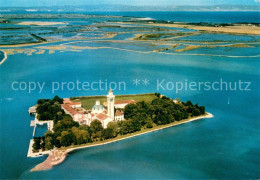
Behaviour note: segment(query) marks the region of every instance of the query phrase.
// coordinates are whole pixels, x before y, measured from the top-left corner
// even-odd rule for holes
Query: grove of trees
[[[37,116],[38,119],[41,120],[53,120],[60,119],[62,115],[64,112],[61,108],[61,104],[63,103],[63,99],[58,97],[59,96],[55,96],[52,100],[50,99],[39,99],[37,103],[37,106],[36,111],[38,115]]]

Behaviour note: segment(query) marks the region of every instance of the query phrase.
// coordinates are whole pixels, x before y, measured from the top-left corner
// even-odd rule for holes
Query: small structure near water
[[[36,114],[36,106],[33,106],[29,108],[29,114]]]

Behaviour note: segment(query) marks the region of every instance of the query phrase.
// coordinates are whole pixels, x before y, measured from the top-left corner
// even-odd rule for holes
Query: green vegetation
[[[115,139],[137,132],[145,132],[149,129],[171,124],[178,121],[205,114],[205,107],[197,104],[193,105],[192,101],[174,103],[173,100],[165,96],[160,95],[158,92],[154,94],[130,95],[119,96],[118,99],[126,99],[123,97],[127,97],[130,99],[141,99],[141,97],[145,97],[146,101],[142,100],[134,104],[130,104],[125,107],[124,112],[126,121],[113,121],[108,124],[107,128],[103,128],[101,122],[97,120],[92,121],[90,125],[80,125],[73,120],[71,116],[66,114],[62,111],[57,112],[57,117],[55,115],[53,132],[47,131],[43,137],[34,137],[33,151],[37,153],[40,149],[45,150],[49,150],[55,147],[60,148],[60,147],[77,146],[84,144],[105,141],[108,139]],[[45,107],[47,102],[49,109],[53,109],[52,106],[57,106],[60,98],[57,96],[52,100],[38,100],[39,105]],[[82,97],[80,99],[87,99],[87,97]],[[103,96],[99,96],[97,97],[104,98]],[[49,103],[53,101],[53,104]]]
[[[141,34],[135,37],[134,40],[164,40],[162,41],[172,40],[171,38],[175,37],[179,37],[188,36],[194,35],[194,33],[192,32],[181,32],[165,33],[160,33],[156,32],[158,33],[153,33]]]
[[[84,97],[74,97],[70,98],[72,101],[77,102],[81,102],[83,107],[88,110],[89,109],[91,109],[95,104],[96,100],[99,100],[101,104],[102,104],[107,101],[107,100],[106,96],[88,96]],[[134,100],[138,102],[139,101],[148,101],[148,102],[153,100],[153,99],[157,97],[153,94],[155,93],[150,93],[146,94],[130,95],[117,95],[115,99],[116,101],[125,100]]]
[[[234,26],[234,24],[230,23],[210,23],[204,22],[200,22],[198,23],[186,23],[184,24],[191,25],[201,26],[216,27],[223,27],[230,26]]]
[[[136,40],[145,40],[158,39],[163,35],[158,33],[157,33],[154,33],[150,34],[144,34],[139,36],[134,39]]]
[[[142,101],[135,104],[130,104],[125,107],[124,111],[125,119],[130,120],[134,123],[138,123],[138,128],[139,130],[139,126],[144,127],[150,128],[155,125],[161,125],[168,124],[175,121],[179,121],[185,119],[189,117],[199,116],[205,114],[205,107],[203,106],[198,106],[198,104],[194,105],[189,101],[186,102],[188,103],[174,103],[173,100],[165,96],[160,97],[160,94],[157,94],[157,98],[153,100],[150,102],[146,102]]]
[[[57,120],[61,118],[61,116],[65,114],[63,110],[61,108],[60,104],[64,103],[63,102],[63,99],[58,97],[59,96],[55,96],[52,100],[48,99],[39,99],[37,103],[37,106],[36,111],[38,115],[37,116],[38,119],[41,120]]]
[[[31,33],[30,35],[37,39],[39,42],[46,42],[47,40],[41,37],[36,35],[36,34]]]

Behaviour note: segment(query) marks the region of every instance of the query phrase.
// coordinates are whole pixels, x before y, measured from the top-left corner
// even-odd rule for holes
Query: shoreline
[[[122,136],[117,139],[117,137],[112,139],[105,140],[105,143],[104,141],[100,141],[96,143],[95,142],[90,144],[85,145],[81,145],[74,147],[61,148],[57,150],[51,150],[49,155],[45,161],[37,165],[29,171],[31,171],[31,172],[35,171],[39,171],[51,169],[52,167],[61,163],[66,159],[66,155],[71,152],[75,150],[105,145],[127,139],[146,134],[153,132],[158,131],[172,127],[183,124],[202,119],[207,118],[213,118],[214,116],[210,113],[206,112],[206,114],[201,116],[196,117],[174,122],[169,124],[157,126],[146,131],[144,132],[140,132],[140,131]],[[56,157],[55,155],[56,152]]]
[[[1,51],[4,53],[4,58],[0,61],[0,65],[1,65],[6,61],[8,56],[7,55],[6,51],[5,51],[1,49],[0,50]]]
[[[115,22],[113,23],[122,24],[136,24],[153,26],[158,27],[164,27],[181,28],[190,29],[199,31],[203,31],[213,33],[224,33],[234,35],[240,35],[238,34],[245,35],[260,35],[260,27],[256,26],[245,25],[245,24],[238,25],[234,23],[234,25],[232,26],[215,27],[198,25],[192,25],[187,23],[181,22],[176,22],[172,24],[162,23],[157,23],[159,22],[153,23],[143,23],[125,22]]]

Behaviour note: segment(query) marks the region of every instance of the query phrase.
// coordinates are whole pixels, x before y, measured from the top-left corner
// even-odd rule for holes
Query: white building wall
[[[115,120],[118,121],[124,120],[124,115],[117,115],[119,116],[115,116]]]
[[[88,114],[84,114],[83,120],[84,119],[86,125],[90,126],[90,124],[92,121],[93,120],[91,115],[89,112]]]
[[[73,120],[78,122],[82,119],[82,115],[78,113],[73,116]]]
[[[115,94],[114,96],[112,90],[110,90],[107,96],[107,104],[108,116],[111,117],[112,120],[114,120],[114,108]]]
[[[73,108],[80,108],[81,106],[81,104],[78,104],[74,105],[69,105]]]
[[[105,110],[103,109],[98,109],[92,108],[92,111],[91,112],[95,114],[98,114],[103,112]]]
[[[110,118],[105,118],[107,119],[103,120],[103,127],[106,128],[107,128],[108,123],[112,121],[112,119]]]
[[[126,103],[122,104],[116,104],[114,105],[116,109],[120,109],[118,108],[122,109],[128,104]]]

